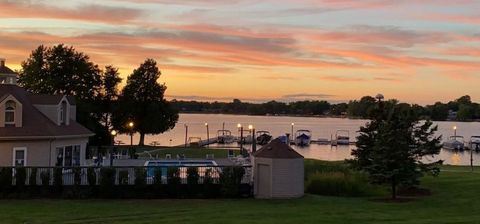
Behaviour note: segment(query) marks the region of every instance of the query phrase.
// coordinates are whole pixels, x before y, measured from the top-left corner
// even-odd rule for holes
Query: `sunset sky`
[[[22,0],[16,1],[0,0],[0,57],[7,58],[7,65],[14,69],[20,69],[20,65],[38,45],[68,44],[89,55],[93,61],[101,66],[112,64],[120,68],[124,78],[146,58],[156,59],[162,72],[161,82],[165,82],[168,87],[167,94],[170,98],[200,100],[215,100],[228,101],[237,98],[248,101],[319,99],[337,102],[382,93],[388,98],[396,98],[402,101],[424,104],[450,100],[469,93],[475,101],[480,101],[480,1],[470,0],[257,0],[84,0],[74,1]]]

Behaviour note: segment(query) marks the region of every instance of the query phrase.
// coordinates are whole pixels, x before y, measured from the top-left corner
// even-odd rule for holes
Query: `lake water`
[[[217,136],[217,130],[221,130],[224,123],[226,129],[231,130],[233,135],[238,136],[237,124],[241,123],[246,129],[250,124],[255,126],[256,131],[265,130],[269,131],[274,137],[291,133],[291,124],[294,123],[294,132],[299,129],[307,129],[312,131],[312,139],[316,140],[320,138],[330,139],[332,135],[334,137],[337,130],[349,130],[351,141],[354,141],[360,126],[362,126],[369,121],[365,120],[334,118],[298,117],[272,116],[258,116],[236,115],[212,114],[180,114],[179,121],[174,129],[168,132],[158,135],[147,135],[145,138],[145,144],[149,144],[155,141],[164,146],[175,146],[184,144],[185,140],[185,125],[188,125],[188,137],[199,137],[202,139],[207,139],[207,131],[205,123],[208,123],[210,139]],[[350,158],[350,151],[355,146],[343,146],[333,147],[326,145],[311,144],[309,147],[293,147],[306,158],[335,161]],[[453,126],[457,126],[457,135],[465,136],[465,141],[468,141],[472,135],[480,135],[480,122],[435,122],[439,129],[437,134],[442,135],[444,139],[453,134]],[[442,149],[440,156],[431,160],[442,159],[445,164],[460,165],[470,165],[470,151],[458,152],[458,153]],[[125,135],[121,135],[116,137],[117,142],[119,140],[125,144],[130,144],[130,136]],[[480,154],[473,152],[474,165],[480,165]],[[138,135],[133,136],[134,144],[138,143]]]

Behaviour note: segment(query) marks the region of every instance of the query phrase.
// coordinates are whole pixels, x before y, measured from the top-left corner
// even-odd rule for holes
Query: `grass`
[[[209,223],[259,223],[263,224],[274,223],[392,223],[480,223],[480,202],[478,193],[480,188],[480,172],[467,172],[468,167],[453,168],[447,166],[438,178],[424,177],[423,186],[432,190],[433,196],[421,198],[411,202],[399,203],[389,203],[375,202],[366,197],[354,198],[331,197],[308,195],[301,199],[287,200],[257,200],[253,199],[223,200],[78,200],[74,201],[66,200],[0,200],[0,223]]]

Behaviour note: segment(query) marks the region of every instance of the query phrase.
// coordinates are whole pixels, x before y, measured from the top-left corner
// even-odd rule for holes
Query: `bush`
[[[41,184],[46,187],[50,185],[50,171],[48,170],[43,170],[40,174],[41,180]]]
[[[74,180],[74,185],[78,187],[79,186],[81,185],[81,168],[79,167],[75,167],[73,168]]]
[[[21,189],[22,188],[25,186],[26,182],[26,168],[24,167],[17,167],[19,168],[15,168],[15,183],[16,187]]]
[[[139,187],[143,187],[146,186],[146,169],[143,167],[139,167],[135,168],[135,186]]]
[[[220,176],[221,192],[223,196],[228,197],[238,197],[240,193],[240,187],[241,181],[245,173],[244,167],[240,167],[236,166],[238,167],[224,167]]]
[[[87,170],[87,181],[90,187],[93,188],[95,185],[96,187],[97,180],[97,176],[95,170],[96,169],[92,167],[88,167]]]
[[[317,172],[309,175],[308,180],[306,183],[306,192],[313,194],[331,196],[345,196],[349,197],[368,196],[374,195],[378,193],[378,187],[369,184],[367,176],[363,174],[355,172],[341,172],[335,171],[333,172]]]
[[[162,183],[162,171],[160,167],[155,167],[154,170],[153,185],[157,187],[160,187]]]
[[[0,169],[0,193],[3,197],[3,195],[7,195],[12,187],[12,168],[8,167],[5,167]]]
[[[37,186],[37,168],[33,167],[34,168],[30,168],[31,174],[30,172],[29,181],[29,185],[32,186]]]
[[[59,167],[55,167],[54,169],[53,178],[53,184],[56,190],[58,191],[62,189],[63,185],[63,169]]]
[[[179,168],[177,167],[168,167],[167,172],[167,183],[170,185],[177,185],[181,183]]]
[[[197,167],[188,167],[187,170],[187,183],[190,185],[197,185],[199,180],[199,176],[198,169]]]
[[[116,173],[115,169],[107,167],[102,167],[100,170],[100,192],[101,196],[106,197],[111,197],[115,194],[112,190],[115,186],[115,173]]]
[[[129,184],[128,179],[128,174],[129,176],[128,170],[120,170],[118,176],[119,174],[119,185],[127,185]]]
[[[311,159],[305,159],[304,161],[305,179],[306,181],[309,176],[318,172],[343,172],[341,173],[349,172],[350,170],[347,164],[342,161],[335,162],[329,161],[323,161]]]

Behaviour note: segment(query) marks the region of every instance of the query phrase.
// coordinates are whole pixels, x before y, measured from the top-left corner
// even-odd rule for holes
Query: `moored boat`
[[[450,138],[442,144],[444,149],[453,150],[464,150],[465,143],[464,142],[464,137],[462,136],[450,136]]]
[[[272,135],[267,131],[257,131],[256,134],[256,143],[260,145],[264,145],[268,144],[271,140],[272,139]]]
[[[468,148],[471,150],[480,151],[480,136],[471,136],[469,141],[468,144]]]
[[[335,140],[334,140],[335,142],[331,144],[338,145],[348,145],[350,144],[349,131],[347,130],[337,130]]]
[[[217,130],[217,142],[220,144],[229,144],[233,143],[235,139],[233,135],[232,135],[230,130],[221,129],[223,130]]]
[[[311,131],[309,130],[297,130],[297,131],[295,134],[295,145],[302,146],[306,146],[310,145],[311,139]]]

